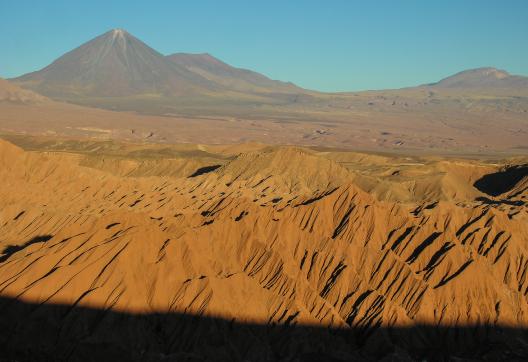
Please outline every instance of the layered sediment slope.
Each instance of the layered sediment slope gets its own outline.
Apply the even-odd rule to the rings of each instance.
[[[521,358],[528,354],[524,329],[528,323],[528,222],[526,166],[518,165],[498,170],[511,176],[511,187],[494,194],[493,174],[468,179],[466,199],[398,203],[369,194],[357,184],[358,176],[332,160],[300,148],[266,148],[236,156],[219,167],[203,167],[187,175],[131,177],[83,166],[63,155],[27,152],[5,141],[0,141],[0,203],[0,329],[0,344],[7,357],[22,359],[78,359],[173,360],[342,360],[392,358],[408,359],[457,357],[472,358]]]

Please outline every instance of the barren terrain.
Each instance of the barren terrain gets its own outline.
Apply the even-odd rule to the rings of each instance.
[[[0,83],[0,132],[57,135],[167,143],[231,144],[253,142],[281,145],[325,146],[342,149],[435,154],[526,154],[528,142],[528,78],[510,74],[497,68],[480,68],[463,71],[434,83],[401,89],[335,93],[325,93],[301,88],[289,82],[274,80],[256,72],[231,66],[208,54],[179,53],[163,55],[123,29],[113,29],[66,53],[44,68]]]
[[[0,83],[0,361],[196,361],[527,360],[528,344],[528,78],[490,67],[466,70],[430,84],[401,89],[335,93],[313,91],[229,65],[208,54],[162,54],[122,29],[113,29],[77,47],[42,69]]]
[[[528,153],[528,116],[523,110],[507,112],[491,109],[472,111],[417,105],[415,109],[407,110],[390,105],[388,110],[369,110],[368,101],[379,96],[363,95],[357,97],[364,105],[359,105],[357,110],[334,110],[327,108],[289,114],[278,111],[269,116],[247,114],[242,117],[232,116],[161,116],[103,110],[47,100],[39,103],[0,102],[0,134],[18,134],[85,137],[96,140],[118,140],[154,143],[233,144],[253,142],[281,145],[319,146],[350,150],[413,154],[504,155],[520,155]]]
[[[499,159],[397,156],[256,144],[228,145],[161,145],[20,136],[9,136],[9,142],[0,140],[1,188],[0,290],[2,318],[0,346],[13,357],[37,356],[61,359],[87,359],[92,348],[103,352],[94,359],[111,359],[111,355],[133,360],[342,360],[390,358],[413,359],[438,359],[449,355],[470,358],[520,358],[527,353],[524,329],[527,325],[528,160],[522,157]]]

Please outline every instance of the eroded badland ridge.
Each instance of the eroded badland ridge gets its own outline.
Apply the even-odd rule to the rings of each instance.
[[[472,359],[520,359],[526,355],[528,240],[528,163],[525,157],[498,161],[404,157],[321,151],[295,147],[271,147],[257,144],[233,146],[159,146],[87,141],[57,141],[13,136],[9,139],[30,151],[0,140],[1,220],[0,292],[1,330],[0,345],[8,356],[19,358],[159,360],[253,360],[258,361],[287,360],[441,359],[450,356]]]

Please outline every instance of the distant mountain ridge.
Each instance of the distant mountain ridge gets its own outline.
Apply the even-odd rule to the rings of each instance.
[[[521,88],[528,88],[528,77],[512,75],[505,71],[490,67],[481,68],[466,70],[455,74],[430,85],[431,86],[442,88],[512,88],[516,89]]]
[[[250,70],[232,67],[207,53],[200,54],[176,53],[166,57],[172,62],[192,72],[197,73],[207,79],[220,84],[226,87],[246,91],[268,91],[271,89],[288,93],[297,91],[302,90],[290,82],[284,82],[270,79],[259,73]]]
[[[69,99],[79,97],[122,97],[142,95],[153,96],[170,96],[205,95],[233,91],[250,91],[268,93],[285,93],[298,92],[302,90],[290,83],[275,81],[255,72],[234,68],[209,55],[197,54],[175,54],[167,57],[150,47],[123,29],[113,29],[87,42],[62,56],[46,67],[37,71],[10,80],[26,88],[34,90],[44,95],[60,99]]]
[[[212,116],[250,118],[271,118],[276,119],[295,118],[306,121],[307,111],[314,111],[312,120],[317,120],[333,112],[339,112],[342,119],[347,119],[351,113],[377,110],[391,114],[399,106],[416,109],[430,104],[431,93],[442,93],[443,100],[434,99],[433,103],[442,102],[452,107],[448,92],[455,97],[476,95],[475,101],[468,106],[488,109],[506,107],[517,112],[524,112],[524,103],[528,96],[528,77],[511,75],[505,71],[489,67],[463,71],[434,83],[407,88],[359,92],[326,93],[303,89],[290,82],[274,80],[254,71],[234,67],[206,53],[199,54],[179,53],[163,55],[123,29],[113,29],[87,42],[60,57],[45,68],[10,80],[17,85],[55,100],[64,101],[85,106],[158,115]],[[478,96],[483,94],[500,98],[485,101]],[[418,101],[423,90],[426,98]],[[392,98],[383,102],[383,97]],[[517,97],[509,100],[503,97]]]

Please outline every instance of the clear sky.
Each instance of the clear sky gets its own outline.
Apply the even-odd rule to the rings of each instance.
[[[328,91],[396,88],[432,82],[465,69],[491,65],[514,74],[528,75],[528,0],[366,0],[362,1],[346,0],[272,0],[150,1],[92,0],[88,1],[68,0],[0,0],[0,77],[9,78],[42,68],[61,55],[96,36],[113,28],[123,28],[163,54],[178,52],[207,52],[234,66],[255,70],[275,79],[290,81],[307,88]]]

